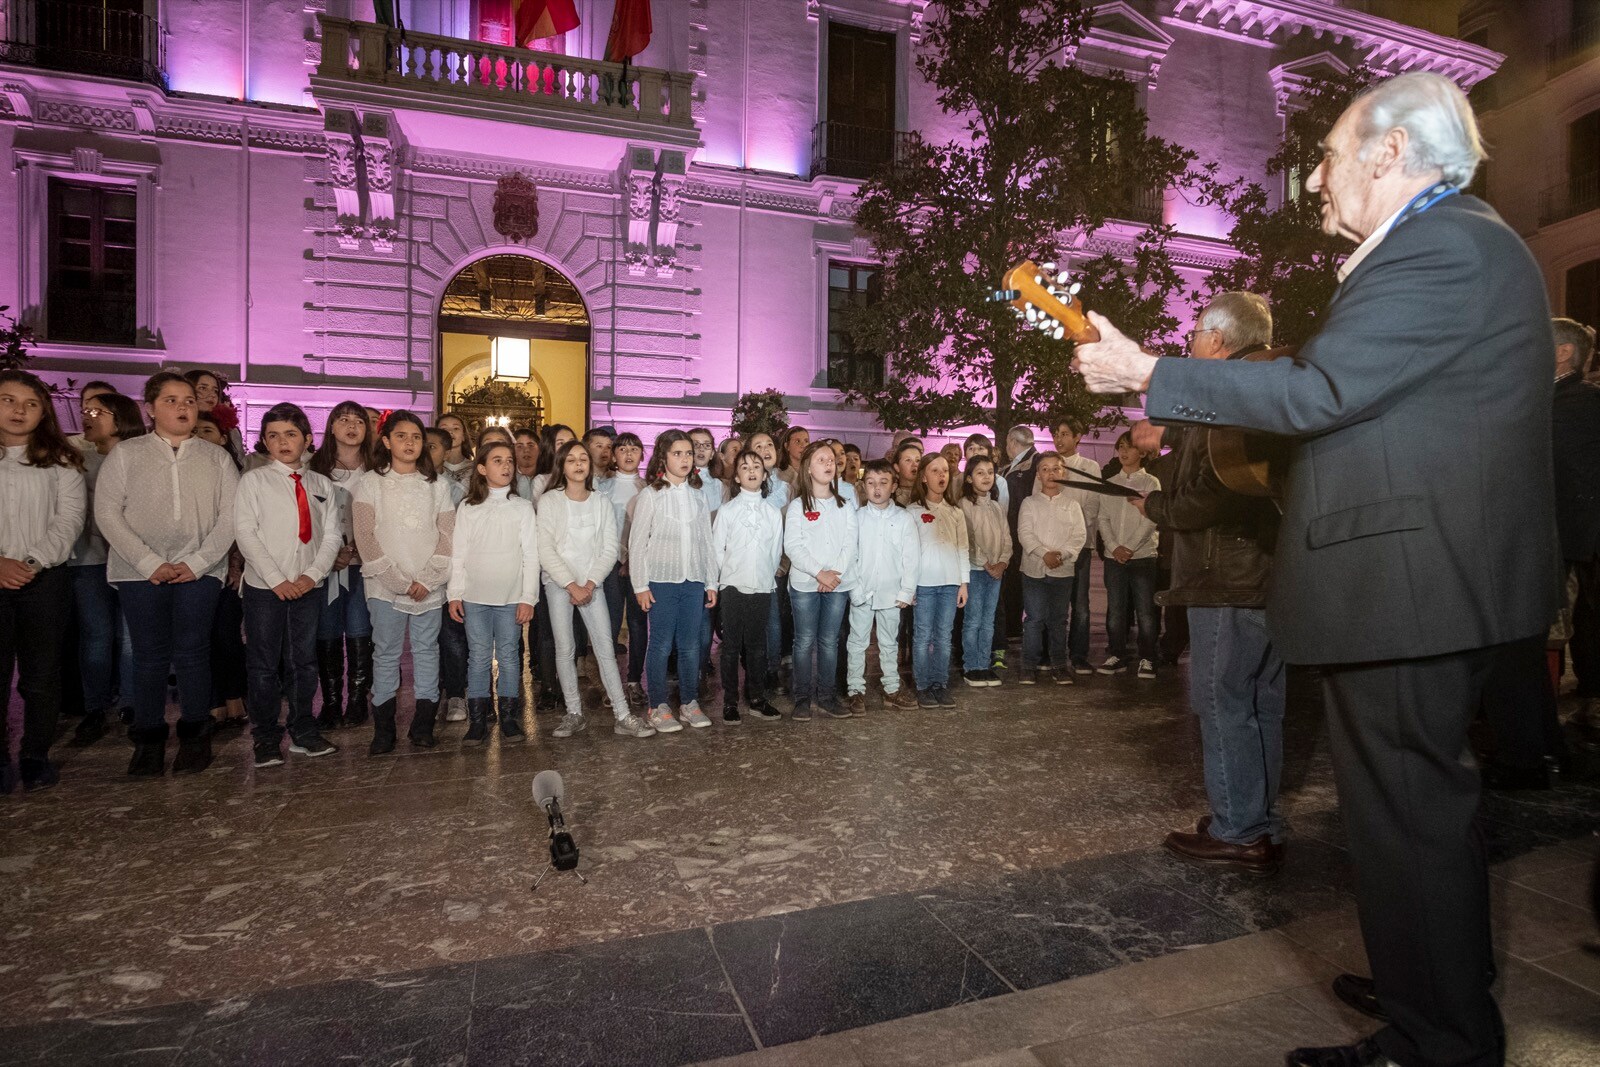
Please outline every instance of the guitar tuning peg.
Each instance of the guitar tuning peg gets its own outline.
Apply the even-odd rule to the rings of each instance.
[[[1052,332],[1052,338],[1058,341],[1063,339],[1064,335],[1064,328],[1058,324]]]
[[[1069,277],[1069,272],[1065,271],[1060,271],[1056,278],[1056,283],[1059,285],[1065,285]]]
[[[1042,269],[1046,272],[1053,273],[1056,271],[1056,264],[1053,262],[1046,262],[1041,264]]]
[[[1044,279],[1042,275],[1035,274],[1034,279],[1034,283],[1037,285],[1044,285]]]
[[[1073,283],[1069,288],[1070,295],[1076,297],[1082,288],[1081,283]]]

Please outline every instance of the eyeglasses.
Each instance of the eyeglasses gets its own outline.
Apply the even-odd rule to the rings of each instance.
[[[1215,332],[1220,332],[1218,328],[1199,328],[1197,327],[1187,332],[1185,336],[1187,342],[1192,344],[1195,338],[1201,334]]]
[[[81,409],[81,415],[85,418],[95,418],[108,413],[107,409],[96,406],[91,407],[85,407]]]

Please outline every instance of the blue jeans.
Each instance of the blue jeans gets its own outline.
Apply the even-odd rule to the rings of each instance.
[[[397,696],[401,680],[400,663],[403,647],[409,630],[413,673],[413,692],[415,700],[436,701],[439,695],[439,637],[441,612],[435,608],[416,615],[399,612],[387,601],[369,598],[368,605],[373,627],[373,686],[371,695],[374,704],[381,704]]]
[[[119,667],[122,675],[121,690],[131,699],[132,647],[128,629],[123,619],[116,590],[106,581],[106,565],[102,563],[69,568],[78,620],[80,677],[85,711],[89,713],[102,712],[113,706]]]
[[[182,721],[196,723],[209,721],[212,702],[211,638],[213,618],[223,586],[219,578],[201,577],[191,582],[155,584],[143,580],[117,582],[117,590],[126,616],[137,621],[130,629],[133,645],[133,702],[136,728],[155,729],[164,726],[168,674],[177,675]]]
[[[794,625],[794,640],[792,666],[792,694],[797,705],[812,702],[826,706],[836,701],[836,680],[840,631],[844,615],[849,605],[849,593],[838,590],[831,592],[803,591],[790,588],[789,597]]]
[[[992,663],[995,625],[998,612],[1001,580],[990,576],[986,570],[980,568],[969,572],[968,594],[962,638],[964,671],[969,672],[989,669]]]
[[[246,702],[255,743],[276,746],[284,732],[278,721],[283,696],[288,698],[287,729],[292,740],[301,742],[320,736],[312,708],[318,685],[316,648],[322,605],[319,600],[327,594],[323,585],[297,600],[280,600],[273,591],[246,585],[243,590],[243,615],[248,678]]]
[[[1104,560],[1104,574],[1108,603],[1106,621],[1108,640],[1108,655],[1126,659],[1130,614],[1137,617],[1138,635],[1137,646],[1139,659],[1155,662],[1159,634],[1158,614],[1154,598],[1158,577],[1158,563],[1155,557],[1129,560],[1125,565],[1110,559]]]
[[[1260,609],[1191,606],[1188,610],[1191,647],[1189,678],[1191,707],[1200,721],[1205,783],[1213,817],[1209,833],[1221,841],[1243,844],[1269,833],[1274,843],[1283,840],[1283,823],[1277,803],[1282,763],[1282,746],[1285,705],[1285,669],[1266,632],[1264,612]]]
[[[914,609],[913,674],[915,686],[920,692],[948,687],[952,636],[959,589],[957,585],[917,586]]]
[[[705,612],[705,585],[699,582],[653,583],[648,585],[654,602],[649,611],[649,637],[646,667],[646,688],[651,708],[668,704],[667,668],[674,646],[678,654],[677,665],[681,705],[697,701],[700,669],[702,618]]]
[[[1074,579],[1063,577],[1049,577],[1035,578],[1023,574],[1022,581],[1024,606],[1022,664],[1023,670],[1032,670],[1040,665],[1047,635],[1051,662],[1056,670],[1067,670],[1068,629],[1067,624],[1069,609],[1073,601]]]
[[[466,602],[464,608],[467,661],[465,695],[470,699],[492,697],[491,658],[498,667],[502,697],[516,697],[520,691],[520,627],[516,620],[518,604],[502,605],[483,605]]]
[[[1086,664],[1089,654],[1091,625],[1090,604],[1091,566],[1094,553],[1090,547],[1084,547],[1075,563],[1068,649],[1073,665]],[[1056,658],[1052,650],[1052,666],[1057,670],[1067,669],[1067,664]]]
[[[626,615],[629,638],[628,645],[628,664],[626,677],[629,684],[639,684],[643,681],[648,645],[649,623],[648,614],[641,609],[628,581],[623,578],[624,593],[623,602]]]
[[[317,641],[328,641],[343,637],[369,637],[373,631],[364,587],[364,581],[358,564],[347,568],[349,588],[343,589],[330,603],[326,586],[313,594],[322,604],[318,622]],[[330,575],[327,582],[335,582],[335,576]]]

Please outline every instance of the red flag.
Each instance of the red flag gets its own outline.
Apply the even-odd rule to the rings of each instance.
[[[580,22],[573,0],[514,0],[515,12],[515,36],[518,46],[526,46],[532,40],[556,36],[578,27]]]
[[[612,23],[604,58],[611,62],[627,62],[644,50],[649,44],[653,30],[649,0],[616,0]]]

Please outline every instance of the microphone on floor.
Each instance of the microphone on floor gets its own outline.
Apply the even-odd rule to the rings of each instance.
[[[533,801],[545,812],[549,826],[549,846],[552,870],[576,872],[580,854],[574,838],[566,826],[561,806],[565,800],[564,783],[558,771],[546,770],[535,775],[532,784]],[[544,876],[542,872],[534,887],[535,891]],[[587,881],[579,874],[580,881]]]

